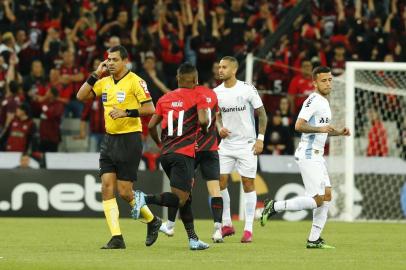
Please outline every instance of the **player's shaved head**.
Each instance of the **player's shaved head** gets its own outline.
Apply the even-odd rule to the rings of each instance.
[[[239,64],[238,65],[238,60],[234,57],[230,56],[226,56],[221,59],[222,60],[227,61],[231,63],[232,64],[234,68],[238,70]]]
[[[197,86],[198,79],[197,81],[198,75],[198,74],[197,70],[195,66],[189,63],[184,63],[178,68],[177,72],[177,76],[178,86],[184,88],[193,88],[196,84]]]

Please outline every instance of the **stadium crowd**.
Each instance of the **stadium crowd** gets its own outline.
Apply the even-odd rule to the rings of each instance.
[[[96,151],[104,130],[102,107],[99,99],[82,105],[76,98],[76,93],[88,76],[87,70],[94,70],[106,56],[106,49],[119,44],[125,46],[130,54],[131,69],[146,81],[154,103],[165,93],[176,87],[176,68],[186,60],[197,65],[200,83],[213,87],[220,83],[217,73],[218,59],[226,55],[234,55],[243,63],[247,52],[258,52],[265,45],[265,37],[277,31],[286,14],[300,2],[296,0],[205,0],[34,0],[2,0],[0,4],[0,143],[2,151],[19,151],[27,153],[56,152],[61,139],[61,122],[63,118],[78,118],[82,120],[78,139],[86,139],[86,123],[89,122],[90,134],[95,140],[91,150]],[[330,66],[335,76],[341,75],[345,68],[345,61],[406,61],[406,2],[397,0],[312,0],[308,10],[296,19],[290,31],[283,35],[254,72],[254,85],[261,91],[264,104],[270,118],[265,138],[265,154],[293,154],[295,136],[293,126],[302,102],[313,89],[311,75],[312,68],[320,64]],[[404,152],[406,146],[403,121],[399,143]],[[387,151],[375,151],[368,149],[368,153],[378,153],[383,156]],[[33,118],[39,119],[39,126],[34,125]]]

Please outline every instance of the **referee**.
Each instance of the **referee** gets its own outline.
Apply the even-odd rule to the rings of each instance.
[[[116,190],[123,199],[129,203],[132,209],[132,216],[136,219],[141,215],[148,223],[147,236],[145,244],[150,247],[156,240],[162,221],[151,213],[147,206],[140,207],[140,198],[134,196],[133,181],[137,181],[137,173],[142,153],[141,133],[142,129],[140,116],[152,115],[155,110],[145,82],[134,73],[127,69],[128,53],[123,46],[114,46],[108,50],[108,58],[99,64],[97,69],[80,88],[77,94],[77,99],[83,101],[101,96],[104,108],[105,127],[106,131],[101,147],[99,163],[102,186],[102,202],[106,220],[112,235],[111,240],[101,249],[125,249],[125,244],[119,225],[119,211],[115,196]]]

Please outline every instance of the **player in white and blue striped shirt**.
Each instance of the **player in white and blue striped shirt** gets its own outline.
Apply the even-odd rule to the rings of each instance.
[[[313,83],[315,90],[304,102],[295,125],[295,130],[302,133],[301,140],[295,152],[295,159],[300,169],[305,189],[305,196],[300,196],[287,200],[282,201],[266,200],[265,207],[261,219],[261,225],[264,226],[268,218],[278,212],[285,211],[298,211],[306,209],[313,209],[313,221],[311,231],[307,243],[307,248],[335,248],[326,244],[320,236],[327,219],[328,210],[331,199],[331,186],[324,158],[323,159],[324,148],[327,136],[349,136],[350,132],[348,128],[337,129],[331,125],[331,112],[328,99],[332,86],[332,76],[330,68],[321,66],[314,69],[313,74]]]

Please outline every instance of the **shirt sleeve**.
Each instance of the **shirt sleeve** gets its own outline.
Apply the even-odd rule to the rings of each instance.
[[[136,81],[134,86],[134,93],[136,97],[140,104],[142,104],[151,100],[151,98],[150,94],[148,90],[147,83],[143,80],[140,79]]]
[[[101,79],[97,81],[93,87],[93,92],[94,92],[96,96],[101,96],[104,83],[103,84],[104,80]]]
[[[313,116],[316,110],[316,102],[315,97],[314,95],[310,95],[304,102],[300,111],[298,118],[301,118],[307,121]]]
[[[257,109],[263,106],[263,103],[258,93],[257,89],[253,86],[250,87],[253,89],[250,89],[249,96],[249,101],[251,105],[252,105],[254,109]]]
[[[160,98],[157,102],[156,106],[155,107],[155,114],[161,116],[162,116],[162,108],[161,104],[163,104],[159,101],[161,101]]]
[[[207,97],[207,96],[201,93],[197,96],[197,102],[196,100],[197,106],[197,110],[204,109],[210,108],[211,99]]]

